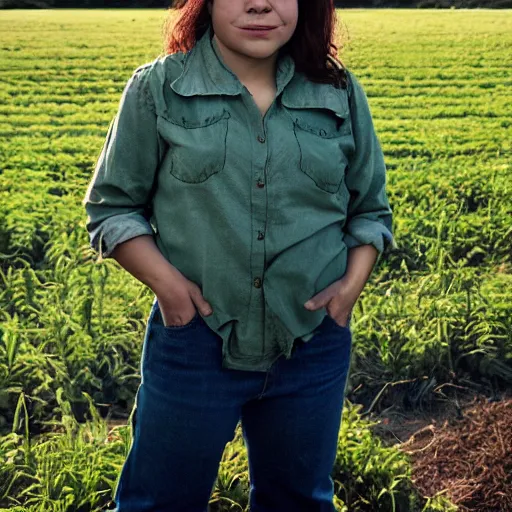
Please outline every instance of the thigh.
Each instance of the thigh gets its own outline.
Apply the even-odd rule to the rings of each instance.
[[[331,475],[335,460],[346,383],[350,365],[352,338],[350,328],[338,326],[330,317],[326,317],[317,333],[307,342],[298,341],[290,360],[280,358],[268,373],[267,387],[260,399],[249,402],[242,407],[242,427],[248,452],[251,484],[251,504],[253,512],[267,512],[285,510],[312,512],[334,512],[333,502],[334,485]]]
[[[201,317],[197,316],[186,326],[164,327],[157,305],[152,310],[148,323],[141,360],[141,380],[132,414],[132,444],[120,475],[115,494],[117,512],[169,511],[186,512],[206,511],[225,445],[232,439],[240,414],[240,401],[236,393],[230,394],[229,389],[218,368],[220,361],[217,340]]]

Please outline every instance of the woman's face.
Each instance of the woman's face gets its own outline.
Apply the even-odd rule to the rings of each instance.
[[[208,4],[212,19],[213,29],[216,36],[222,44],[234,52],[253,58],[263,59],[271,56],[290,40],[297,26],[298,14],[298,0],[210,0]],[[255,30],[261,27],[266,27],[266,30]]]

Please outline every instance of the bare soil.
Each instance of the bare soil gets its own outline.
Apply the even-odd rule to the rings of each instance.
[[[431,497],[442,491],[463,512],[512,512],[512,396],[508,395],[493,402],[485,396],[458,396],[458,401],[447,400],[428,412],[390,412],[379,415],[380,423],[373,427],[374,432],[409,455],[412,465],[413,482],[423,496]]]

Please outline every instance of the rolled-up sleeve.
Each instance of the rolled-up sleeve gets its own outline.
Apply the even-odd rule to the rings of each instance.
[[[392,226],[393,215],[386,192],[386,169],[383,152],[375,130],[367,98],[362,86],[352,72],[348,71],[349,75],[349,98],[351,119],[355,144],[355,150],[349,159],[346,181],[350,194],[346,223],[344,227],[346,244],[349,249],[361,245],[372,245],[378,250],[378,257],[376,263],[393,248],[397,248]]]
[[[151,216],[150,207],[153,185],[160,158],[161,145],[156,126],[156,115],[149,82],[151,66],[141,66],[135,70],[125,87],[121,97],[117,113],[110,124],[103,147],[97,161],[92,179],[82,202],[87,213],[86,228],[89,234],[90,246],[100,254],[100,258],[109,258],[117,245],[137,236],[155,234],[149,220]]]

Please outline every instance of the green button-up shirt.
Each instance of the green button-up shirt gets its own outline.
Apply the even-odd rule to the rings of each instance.
[[[303,305],[309,298],[342,277],[346,270],[348,248],[371,243],[379,252],[378,261],[389,247],[397,247],[392,232],[392,214],[386,194],[386,168],[365,93],[355,76],[349,71],[349,89],[337,89],[332,85],[311,82],[297,70],[291,56],[280,54],[276,71],[277,96],[263,117],[250,92],[225,64],[210,28],[190,52],[161,56],[135,70],[124,90],[83,202],[87,213],[87,227],[92,247],[104,258],[109,258],[116,245],[139,235],[153,235],[159,250],[182,274],[199,285],[214,314],[202,318],[223,340],[223,367],[265,372],[280,355],[290,358],[295,338],[309,341],[327,313],[325,308],[310,312]]]

